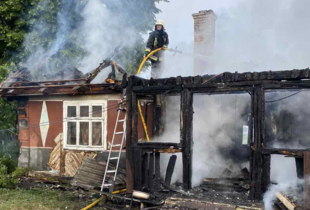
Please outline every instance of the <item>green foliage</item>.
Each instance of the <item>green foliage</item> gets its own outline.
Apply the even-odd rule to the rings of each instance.
[[[14,161],[15,160],[12,160],[9,156],[5,155],[0,155],[0,174],[2,175],[7,174],[11,174],[14,170],[15,172],[16,166],[16,165]]]
[[[17,106],[16,102],[8,102],[6,99],[0,98],[0,129],[6,129],[15,128],[16,126],[16,116]]]
[[[118,27],[118,31],[122,32],[124,28],[132,27],[136,33],[136,37],[139,37],[134,43],[130,43],[132,37],[126,37],[126,32],[124,32],[124,36],[126,41],[129,46],[123,48],[121,54],[117,57],[116,61],[123,65],[124,69],[130,74],[136,74],[139,67],[143,59],[145,47],[146,44],[143,37],[148,32],[154,30],[155,16],[161,11],[156,7],[156,3],[165,2],[169,2],[166,0],[154,0],[142,1],[138,0],[126,1],[117,1],[105,0],[104,2],[111,12],[121,20],[119,25],[114,27]]]
[[[0,188],[15,188],[18,183],[18,178],[26,174],[26,169],[22,168],[17,168],[16,165],[15,161],[8,156],[6,155],[1,155],[0,153]]]
[[[70,2],[72,10],[64,17],[74,24],[70,26],[69,39],[63,48],[53,56],[53,63],[56,67],[64,60],[78,60],[85,56],[85,52],[78,46],[76,25],[82,20],[80,12],[89,0],[74,1],[54,0],[2,0],[0,3],[0,79],[6,77],[8,72],[13,71],[19,68],[28,56],[39,48],[46,49],[50,48],[54,42],[59,25],[57,21],[57,15],[60,10]],[[124,51],[120,60],[126,70],[132,73],[136,71],[142,58],[145,45],[142,35],[153,29],[155,20],[155,15],[161,11],[156,7],[156,3],[163,1],[167,2],[167,0],[154,0],[142,1],[138,0],[126,1],[122,1],[102,0],[112,14],[120,20],[117,30],[121,32],[123,28],[130,26],[134,29],[139,37],[135,44],[131,43],[131,47],[127,47]],[[24,38],[27,33],[27,39]]]

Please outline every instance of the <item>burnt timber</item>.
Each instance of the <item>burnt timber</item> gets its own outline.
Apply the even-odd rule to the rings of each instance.
[[[236,73],[232,73],[226,72],[219,75],[208,75],[189,77],[175,77],[159,79],[143,79],[136,76],[127,77],[125,74],[122,82],[116,81],[112,84],[89,84],[86,78],[67,80],[35,82],[24,81],[6,80],[11,85],[0,87],[0,96],[14,98],[25,96],[44,95],[75,95],[121,93],[122,89],[126,89],[127,120],[126,125],[126,169],[127,189],[130,193],[134,189],[139,190],[143,187],[147,187],[151,190],[156,190],[160,184],[159,176],[160,168],[159,162],[161,153],[166,152],[170,153],[175,152],[181,152],[183,160],[183,185],[184,189],[188,190],[192,188],[191,178],[192,174],[193,141],[193,106],[194,94],[235,94],[247,92],[251,97],[251,107],[250,142],[251,149],[250,164],[250,199],[260,199],[270,183],[270,156],[273,154],[287,155],[304,159],[304,176],[309,175],[309,150],[296,150],[281,148],[269,148],[264,146],[268,144],[265,138],[264,130],[265,126],[264,118],[265,114],[265,93],[268,91],[284,90],[310,89],[310,68],[297,70]],[[142,143],[138,142],[138,113],[137,100],[145,98],[152,98],[156,100],[156,95],[180,95],[180,143],[163,142],[158,142]],[[154,134],[159,135],[159,127],[158,123],[154,123]],[[161,110],[159,106],[155,116],[161,116]],[[19,74],[14,75],[16,78]]]
[[[193,136],[193,106],[194,94],[227,94],[249,93],[251,97],[251,108],[250,143],[251,148],[250,165],[250,199],[262,199],[262,195],[267,189],[270,183],[270,174],[271,154],[278,154],[305,157],[306,150],[296,150],[269,148],[265,148],[266,143],[264,130],[265,126],[265,92],[285,89],[289,89],[293,90],[310,88],[310,69],[295,70],[237,73],[232,73],[226,72],[219,75],[209,75],[190,77],[175,77],[159,79],[143,79],[136,76],[132,76],[123,80],[122,86],[127,89],[128,103],[132,104],[126,108],[129,121],[127,129],[127,176],[130,172],[130,176],[127,179],[127,188],[130,193],[132,189],[140,190],[146,180],[149,182],[156,182],[153,178],[156,173],[156,166],[154,173],[150,174],[151,177],[143,177],[142,167],[148,167],[144,157],[150,162],[148,166],[149,171],[154,170],[154,166],[153,157],[161,155],[156,151],[161,147],[166,147],[160,143],[138,143],[137,134],[137,108],[136,110],[137,100],[147,97],[151,97],[155,98],[155,95],[180,95],[180,143],[176,145],[182,154],[183,162],[183,188],[189,191],[192,187],[191,181],[192,171],[192,159],[193,153],[192,146],[194,141]],[[148,156],[144,154],[154,151]],[[173,144],[166,141],[166,145]]]

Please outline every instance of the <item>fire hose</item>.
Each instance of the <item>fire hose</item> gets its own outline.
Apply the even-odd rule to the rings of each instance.
[[[95,201],[91,204],[80,210],[86,210],[90,209],[99,203],[103,198],[103,196],[101,197]],[[121,190],[112,192],[113,195],[124,192],[127,190],[125,189]]]
[[[167,48],[161,47],[163,48],[159,48],[152,51],[145,57],[141,63],[137,72],[137,74],[140,74],[141,70],[148,58],[154,54],[155,53],[161,50],[165,50],[169,49]]]

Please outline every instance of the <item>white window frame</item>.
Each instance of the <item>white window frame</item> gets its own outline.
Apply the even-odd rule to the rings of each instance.
[[[64,141],[63,145],[64,149],[80,150],[84,150],[97,151],[107,150],[107,100],[90,100],[84,101],[63,101],[63,125]],[[92,144],[92,122],[102,122],[102,145],[97,146]],[[80,122],[89,122],[89,145],[80,145]],[[67,144],[67,133],[68,129],[67,122],[77,122],[76,127],[76,145]],[[92,117],[92,108],[97,105],[102,107],[102,117]],[[80,113],[80,106],[89,106],[89,117],[79,117]],[[68,118],[67,115],[68,106],[76,106],[76,117]]]

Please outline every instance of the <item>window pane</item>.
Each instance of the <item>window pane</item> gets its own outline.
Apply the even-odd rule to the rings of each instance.
[[[67,127],[67,144],[70,145],[76,145],[76,122],[68,122]]]
[[[80,122],[80,137],[79,142],[80,140],[80,145],[88,145],[89,143],[89,122]]]
[[[92,145],[99,146],[103,145],[102,144],[102,122],[92,122]]]
[[[88,117],[89,115],[89,106],[80,106],[80,117]]]
[[[95,117],[102,117],[102,113],[103,109],[102,111],[102,106],[93,106],[92,109],[92,114],[93,112],[92,116]]]
[[[76,106],[68,106],[67,109],[67,117],[76,117]]]

